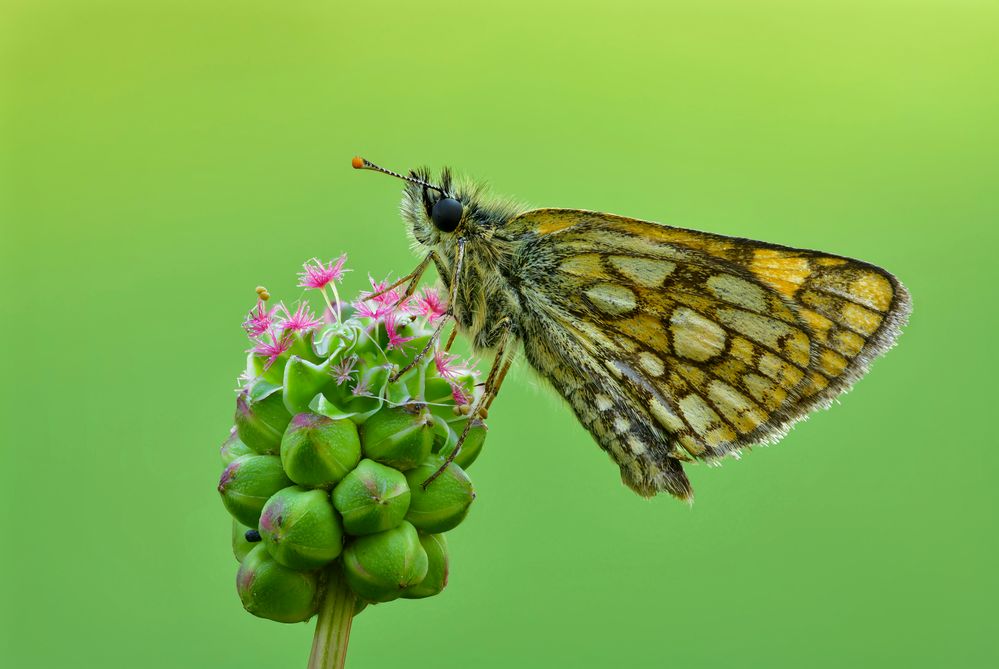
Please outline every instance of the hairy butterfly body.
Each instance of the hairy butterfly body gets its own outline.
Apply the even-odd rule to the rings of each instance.
[[[491,196],[474,182],[455,182],[446,169],[436,187],[425,170],[401,176],[357,158],[353,166],[383,171],[407,180],[401,209],[415,242],[428,254],[409,279],[412,290],[428,262],[434,262],[451,298],[449,315],[477,349],[498,352],[477,411],[489,406],[516,351],[566,399],[580,421],[620,468],[623,482],[645,497],[664,490],[684,500],[692,496],[682,461],[715,459],[747,446],[779,440],[795,422],[829,403],[865,373],[871,361],[892,346],[910,311],[908,292],[894,276],[879,267],[845,257],[689,230],[597,212],[567,209],[531,209]]]

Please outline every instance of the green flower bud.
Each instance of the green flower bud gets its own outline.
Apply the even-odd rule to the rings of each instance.
[[[300,413],[294,417],[281,442],[281,461],[287,474],[293,482],[306,487],[330,487],[338,482],[357,465],[361,457],[361,447],[356,426],[352,421],[345,419],[335,420],[318,414]]]
[[[283,566],[273,559],[264,544],[259,544],[244,557],[237,575],[237,591],[245,609],[256,616],[284,623],[304,622],[316,612],[319,585],[317,573],[297,571]]]
[[[474,419],[459,453],[453,461],[465,470],[480,456],[487,432],[487,427],[481,419]],[[436,454],[441,452],[448,440],[444,435],[435,432],[435,439],[432,452]],[[464,430],[464,421],[452,426],[456,433],[450,436],[451,444],[455,443],[458,435]],[[450,450],[444,450],[445,455]]]
[[[259,526],[260,534],[272,557],[284,566],[299,570],[309,570],[318,568],[332,561],[341,553],[343,544],[343,532],[341,523],[334,510],[326,490],[308,490],[295,485],[279,491],[268,499],[260,515]]]
[[[417,599],[438,595],[447,585],[449,570],[449,562],[446,539],[444,534],[420,534],[420,543],[428,555],[428,571],[426,577],[419,583],[409,587],[402,594],[402,598]]]
[[[313,398],[332,382],[329,370],[329,361],[322,364],[314,364],[298,356],[291,356],[285,368],[283,388],[283,394],[285,406],[292,414],[309,410],[309,405]]]
[[[268,499],[276,492],[292,484],[282,469],[280,458],[273,455],[245,455],[238,458],[228,465],[221,475],[218,487],[223,503],[232,516],[245,525],[252,528],[257,526],[261,510]]]
[[[428,571],[428,559],[426,551],[422,546],[415,528],[407,522],[402,522],[397,528],[356,538],[346,548],[343,555],[343,561],[347,582],[357,595],[371,602],[386,602],[399,597],[406,588],[423,581]]]
[[[364,458],[334,489],[332,495],[333,504],[342,517],[345,530],[352,535],[372,534],[394,528],[401,523],[409,507],[410,491],[404,475],[397,470]]]
[[[429,455],[433,442],[433,429],[430,415],[421,405],[413,403],[400,407],[388,407],[371,416],[361,427],[362,448],[366,457],[403,471],[417,466]]]
[[[240,456],[253,453],[254,451],[244,444],[239,438],[236,427],[233,427],[228,438],[223,443],[220,449],[220,454],[224,465],[227,465]]]
[[[241,523],[234,518],[232,520],[231,541],[233,553],[238,562],[242,562],[245,557],[258,543],[247,540],[246,535],[247,531],[253,531],[253,529]]]
[[[282,435],[291,419],[291,415],[285,407],[283,397],[279,387],[272,387],[267,394],[261,398],[251,397],[249,390],[243,389],[237,397],[237,406],[235,416],[235,422],[239,439],[250,448],[259,453],[276,453],[280,446]]]
[[[424,533],[440,533],[454,528],[464,519],[475,496],[471,482],[463,470],[453,462],[424,490],[423,483],[433,475],[444,462],[444,457],[432,456],[419,466],[405,474],[411,491],[410,506],[405,519]]]

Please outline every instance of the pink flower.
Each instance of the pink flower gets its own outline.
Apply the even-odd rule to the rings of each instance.
[[[276,307],[266,311],[264,300],[258,299],[255,309],[251,309],[242,325],[250,337],[256,338],[269,331],[272,325],[272,320]]]
[[[368,385],[368,381],[365,379],[360,379],[351,391],[354,396],[365,396],[371,394]]]
[[[299,332],[309,330],[319,326],[322,322],[314,316],[307,303],[301,302],[293,315],[283,303],[279,306],[287,317],[278,324],[279,331],[294,331]]]
[[[315,257],[303,265],[304,272],[299,274],[300,281],[298,287],[321,289],[333,282],[342,280],[343,273],[349,270],[344,270],[343,266],[347,258],[345,253],[334,261],[330,261],[328,267]]]
[[[280,356],[290,349],[293,343],[293,339],[290,334],[286,334],[278,338],[272,338],[271,342],[258,340],[252,350],[253,353],[267,357],[268,359],[264,366],[265,370],[269,368]]]
[[[440,377],[452,381],[464,370],[459,370],[456,364],[457,356],[438,349],[434,354],[434,360],[435,366]]]
[[[452,392],[452,396],[456,404],[460,406],[469,404],[470,400],[462,386],[456,383],[451,383]]]
[[[356,355],[352,355],[343,359],[331,368],[331,372],[338,386],[351,379],[356,372],[354,368],[358,359]]]
[[[386,306],[370,300],[358,300],[353,303],[355,310],[355,316],[372,319],[377,323],[381,321],[384,317],[392,311],[391,307]]]
[[[403,337],[397,330],[398,325],[396,319],[396,313],[390,312],[384,316],[385,329],[388,336],[388,340],[387,349],[401,349],[405,343],[411,341],[414,337]]]
[[[393,307],[399,302],[400,297],[396,289],[388,290],[385,289],[391,284],[388,277],[382,282],[377,282],[369,275],[369,281],[373,287],[371,293],[361,293],[364,299],[369,299],[381,305]]]
[[[436,289],[428,288],[415,298],[414,303],[411,308],[411,312],[415,315],[420,315],[425,317],[429,323],[433,323],[443,317],[447,310],[447,306],[443,301]]]

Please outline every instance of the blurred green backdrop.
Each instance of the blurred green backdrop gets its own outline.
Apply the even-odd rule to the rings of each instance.
[[[395,169],[452,164],[536,205],[589,208],[859,257],[888,267],[909,284],[916,310],[901,342],[842,403],[799,426],[782,444],[691,474],[699,498],[692,509],[664,497],[645,503],[620,485],[616,469],[556,399],[521,369],[494,408],[486,451],[472,472],[480,496],[467,523],[452,535],[453,577],[443,597],[371,608],[354,625],[349,666],[477,667],[730,666],[995,666],[999,661],[994,403],[999,162],[998,7],[984,0],[759,0],[467,3],[172,0],[7,1],[0,12],[2,181],[3,423],[0,665],[11,667],[297,667],[307,659],[312,626],[271,624],[244,613],[235,594],[228,519],[214,489],[246,342],[238,324],[260,282],[278,298],[295,299],[294,275],[304,258],[350,253],[349,294],[365,286],[365,273],[405,272],[414,264],[397,213],[400,183],[349,169],[355,152]]]

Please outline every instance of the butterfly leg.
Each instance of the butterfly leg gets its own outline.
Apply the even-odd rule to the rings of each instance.
[[[448,465],[452,463],[460,452],[463,444],[474,422],[485,417],[489,406],[495,398],[504,379],[513,361],[515,353],[515,347],[509,345],[515,340],[511,328],[512,322],[504,317],[496,327],[502,329],[494,362],[485,382],[482,393],[469,413],[469,418],[454,447],[442,465],[426,480],[421,484],[424,489],[446,470]]]
[[[450,283],[448,295],[448,305],[447,310],[443,315],[428,341],[421,351],[404,367],[390,377],[390,382],[394,382],[421,362],[426,355],[433,349],[440,337],[444,327],[454,316],[454,305],[457,293],[458,278],[461,274],[463,264],[465,244],[464,239],[459,239],[453,273]],[[421,264],[424,269],[434,255],[432,251]],[[411,287],[415,287],[415,283],[411,283]]]
[[[372,299],[380,296],[408,281],[409,282],[400,302],[409,297],[414,293],[419,281],[429,264],[436,256],[436,252],[430,251],[427,255],[412,272],[402,277],[390,285],[377,292],[366,297],[365,299]]]

